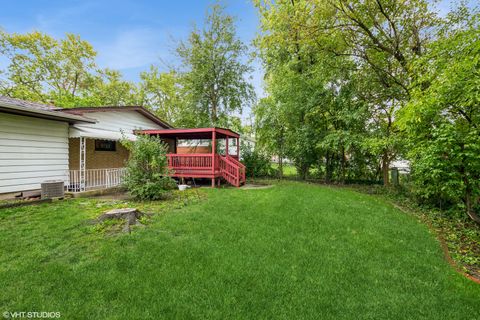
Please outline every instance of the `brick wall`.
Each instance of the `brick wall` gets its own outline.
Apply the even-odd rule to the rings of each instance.
[[[127,161],[129,152],[120,142],[116,141],[116,151],[95,151],[95,139],[86,139],[86,169],[120,168],[125,166],[125,162]],[[69,170],[75,170],[79,169],[79,138],[69,138]]]

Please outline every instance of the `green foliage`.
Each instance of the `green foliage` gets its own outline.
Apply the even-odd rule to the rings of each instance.
[[[255,109],[258,138],[261,147],[270,152],[284,155],[294,162],[300,177],[305,178],[312,167],[326,181],[375,181],[381,178],[386,186],[389,182],[389,168],[392,161],[399,157],[411,159],[413,174],[413,191],[424,202],[461,207],[474,219],[479,222],[480,192],[479,87],[479,32],[478,13],[462,5],[445,19],[438,17],[427,0],[401,1],[380,1],[336,0],[332,1],[254,1],[261,15],[261,33],[256,42],[266,73],[266,90],[269,97],[263,98]]]
[[[253,100],[255,96],[252,85],[246,80],[246,76],[252,71],[251,67],[243,62],[242,58],[246,53],[247,47],[237,38],[233,17],[225,14],[223,6],[216,4],[209,9],[202,31],[195,28],[191,33],[187,42],[182,42],[176,50],[186,70],[182,74],[182,84],[185,91],[189,112],[194,115],[195,126],[225,126],[229,116],[232,112],[241,111],[243,107]]]
[[[186,98],[181,81],[181,75],[174,71],[164,73],[160,72],[158,68],[152,65],[149,71],[142,72],[140,75],[141,81],[139,85],[144,104],[147,107],[152,110],[162,119],[173,125],[187,127],[192,127],[195,123],[195,116],[187,107]]]
[[[242,146],[241,157],[241,162],[245,165],[246,169],[246,174],[247,178],[266,177],[270,177],[275,175],[275,171],[272,167],[271,160],[269,156],[254,149]]]
[[[480,48],[479,15],[462,17],[463,23],[456,28],[451,28],[459,17],[451,14],[449,22],[440,32],[440,36],[429,48],[429,53],[417,61],[415,66],[419,72],[416,89],[412,93],[412,97],[409,103],[400,114],[400,127],[405,131],[405,137],[409,143],[409,150],[408,154],[412,161],[414,182],[416,182],[416,193],[425,200],[437,204],[453,204],[464,208],[471,217],[479,221],[480,207],[480,110],[479,106],[480,98],[479,92],[480,84]]]
[[[168,166],[166,154],[169,147],[159,139],[155,137],[151,137],[146,135],[139,135],[136,141],[122,141],[130,153],[129,159],[126,166],[127,171],[124,184],[128,190],[136,199],[143,200],[155,200],[162,199],[168,191],[174,189],[176,185],[175,181],[168,176]]]
[[[0,54],[7,58],[8,64],[5,71],[0,72],[0,94],[22,99],[54,104],[59,107],[96,106],[101,105],[128,105],[137,103],[136,90],[134,85],[121,79],[121,75],[118,71],[108,70],[99,70],[95,61],[96,53],[90,44],[76,35],[67,34],[64,39],[57,40],[47,35],[37,31],[25,34],[9,33],[0,30]]]
[[[255,99],[254,89],[247,79],[252,69],[244,60],[247,53],[247,46],[240,41],[236,34],[235,21],[232,16],[225,14],[223,7],[217,4],[211,7],[201,30],[194,27],[187,41],[181,42],[177,49],[178,56],[181,63],[179,68],[172,67],[166,72],[160,72],[157,66],[152,65],[148,71],[141,72],[139,84],[123,80],[120,71],[99,68],[96,63],[97,54],[91,44],[76,35],[68,34],[62,39],[56,39],[48,35],[37,31],[23,34],[10,33],[0,30],[0,53],[7,61],[6,67],[0,70],[0,95],[51,104],[60,107],[143,105],[171,124],[181,127],[223,126],[238,129],[242,127],[240,120],[232,115],[240,112]]]

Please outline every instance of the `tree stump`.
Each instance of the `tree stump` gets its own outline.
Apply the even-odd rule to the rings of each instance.
[[[135,208],[122,208],[120,209],[113,209],[106,212],[100,216],[97,220],[100,222],[110,219],[122,219],[126,220],[126,222],[123,231],[131,233],[130,226],[135,225],[142,225],[138,219],[143,215],[142,213]]]

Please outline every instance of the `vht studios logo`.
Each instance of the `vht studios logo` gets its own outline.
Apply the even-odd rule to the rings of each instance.
[[[29,319],[35,319],[35,318],[39,319],[60,318],[62,313],[58,312],[36,311],[14,311],[16,312],[5,311],[2,316],[6,319],[20,319],[24,318]]]

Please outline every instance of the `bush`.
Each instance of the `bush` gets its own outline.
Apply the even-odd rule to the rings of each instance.
[[[242,151],[242,161],[246,168],[246,177],[266,177],[275,175],[275,170],[272,168],[270,158],[266,155],[254,150],[245,147]]]
[[[124,184],[128,191],[138,200],[157,200],[163,198],[168,191],[174,189],[176,185],[175,181],[168,176],[168,164],[166,155],[168,146],[158,138],[145,135],[139,135],[136,141],[121,141],[130,152],[130,156],[126,167],[127,171]]]

